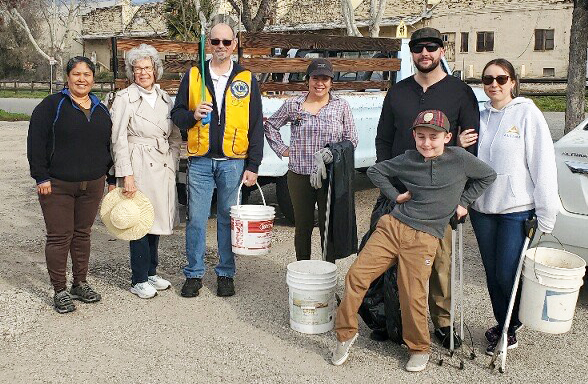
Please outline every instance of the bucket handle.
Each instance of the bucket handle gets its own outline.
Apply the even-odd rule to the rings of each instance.
[[[242,187],[244,183],[242,182],[241,181],[238,192],[236,205],[240,205],[241,195]],[[262,199],[264,207],[265,206],[267,205],[265,199],[263,192],[260,186],[257,181],[255,183],[260,192]]]
[[[538,247],[536,246],[535,248],[533,260],[533,268],[535,277],[539,283],[540,284],[542,284],[542,280],[541,276],[538,276],[536,272],[536,254]],[[566,250],[562,243],[556,236],[551,233],[549,235],[555,238],[558,242],[563,250],[566,251]],[[541,240],[541,238],[546,234],[542,232],[538,240],[537,244],[540,244]]]

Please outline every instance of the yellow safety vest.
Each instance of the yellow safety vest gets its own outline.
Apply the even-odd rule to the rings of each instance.
[[[251,92],[252,75],[250,71],[245,70],[237,74],[230,83],[224,99],[225,119],[222,149],[225,156],[232,158],[246,158],[249,144],[248,136],[249,124],[249,108]],[[189,156],[204,156],[210,151],[210,124],[204,125],[198,120],[195,125],[188,130],[188,138],[187,151]],[[192,67],[189,76],[189,110],[194,111],[202,99],[201,94],[201,76],[198,67]],[[206,101],[212,102],[212,96],[206,87]]]

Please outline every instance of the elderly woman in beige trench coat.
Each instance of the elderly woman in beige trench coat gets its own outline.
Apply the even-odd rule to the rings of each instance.
[[[112,146],[115,174],[125,196],[132,197],[138,189],[147,196],[153,205],[155,213],[155,220],[153,226],[147,235],[141,239],[130,241],[130,260],[132,273],[131,292],[142,298],[149,298],[155,296],[158,290],[164,290],[171,286],[170,282],[157,275],[159,235],[172,235],[174,225],[179,221],[176,199],[175,175],[178,162],[181,134],[170,118],[170,112],[173,106],[170,96],[154,82],[161,77],[163,70],[161,61],[155,48],[149,45],[142,44],[127,53],[125,60],[126,74],[133,84],[117,93],[111,108],[112,127]]]

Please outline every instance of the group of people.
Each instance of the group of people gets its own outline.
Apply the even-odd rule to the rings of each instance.
[[[198,297],[205,271],[206,231],[213,195],[216,188],[218,260],[216,267],[218,296],[234,296],[235,256],[231,248],[230,207],[236,203],[240,185],[254,186],[263,154],[264,136],[277,156],[289,158],[288,184],[295,216],[295,248],[297,260],[310,259],[315,203],[319,209],[319,231],[324,235],[327,194],[324,169],[334,158],[327,145],[344,142],[357,147],[358,137],[349,103],[331,92],[335,72],[327,59],[314,59],[306,71],[307,92],[285,101],[281,108],[264,122],[259,87],[252,73],[230,59],[238,41],[232,28],[220,22],[210,30],[208,41],[213,56],[201,67],[192,67],[182,78],[175,103],[157,83],[164,69],[156,49],[144,43],[126,53],[125,70],[131,85],[117,93],[110,110],[92,93],[95,66],[87,57],[74,57],[67,63],[67,87],[46,98],[34,110],[29,127],[27,154],[47,229],[45,252],[48,271],[54,290],[54,307],[60,314],[75,310],[74,299],[91,304],[102,298],[87,282],[91,229],[107,182],[109,191],[118,187],[126,198],[133,199],[139,190],[152,203],[155,220],[147,234],[130,242],[131,292],[142,298],[149,298],[172,284],[157,274],[159,236],[171,234],[178,220],[175,183],[182,133],[187,135],[188,168],[187,173],[188,210],[185,279],[181,292],[182,297]],[[445,52],[440,32],[432,28],[423,28],[414,32],[409,43],[416,74],[392,86],[385,97],[376,137],[377,164],[367,169],[370,179],[395,206],[391,214],[383,216],[346,276],[344,297],[336,314],[336,343],[331,363],[343,365],[358,334],[357,310],[371,282],[393,265],[398,263],[398,281],[404,340],[411,354],[405,369],[418,372],[426,367],[430,351],[427,302],[437,337],[447,348],[450,336],[459,345],[459,337],[449,334],[451,292],[449,275],[451,250],[449,218],[470,214],[483,262],[496,324],[486,332],[489,353],[496,348],[505,317],[522,241],[524,220],[536,214],[541,232],[552,231],[558,206],[554,151],[549,130],[540,110],[528,99],[518,96],[518,82],[513,66],[503,58],[490,61],[483,70],[482,81],[489,99],[481,114],[473,90],[457,78],[447,75],[439,64]],[[508,348],[517,346],[516,332],[521,326],[515,311],[509,327]],[[290,145],[284,144],[279,129],[289,122],[291,131]],[[69,253],[72,261],[73,283],[67,291],[66,268]]]

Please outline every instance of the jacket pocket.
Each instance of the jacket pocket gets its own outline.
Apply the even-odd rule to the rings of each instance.
[[[498,174],[494,182],[485,192],[482,197],[482,203],[485,208],[485,211],[491,213],[499,213],[507,209],[517,206],[515,193],[512,185],[511,176],[507,174]]]

